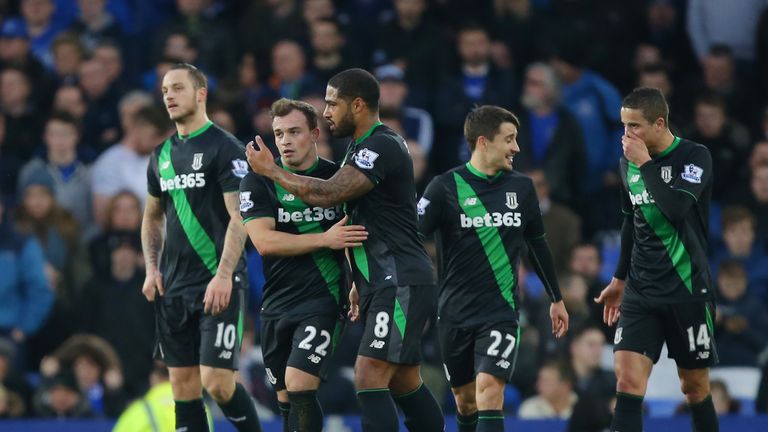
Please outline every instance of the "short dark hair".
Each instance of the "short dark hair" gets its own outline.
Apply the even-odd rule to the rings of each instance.
[[[491,139],[499,133],[499,129],[502,124],[508,122],[514,124],[518,129],[520,125],[518,118],[511,112],[501,107],[492,105],[486,105],[475,107],[466,117],[464,124],[464,134],[469,146],[470,151],[474,151],[477,139],[481,136]]]
[[[737,277],[746,278],[746,270],[743,264],[737,260],[729,259],[721,262],[718,267],[718,274],[723,276],[730,277]]]
[[[597,333],[603,334],[602,328],[598,325],[589,321],[577,326],[572,330],[571,339],[571,344],[578,340],[584,335],[589,332],[594,331],[599,332]]]
[[[623,108],[635,109],[640,110],[644,118],[650,123],[654,123],[659,118],[663,118],[667,126],[669,123],[669,107],[662,91],[659,88],[645,87],[636,88],[623,99],[622,104]]]
[[[718,108],[725,112],[727,111],[725,102],[722,97],[715,93],[711,92],[705,92],[696,98],[694,103],[694,107],[697,107],[699,105],[705,105]]]
[[[150,125],[159,132],[162,133],[166,131],[170,128],[169,119],[165,111],[154,106],[146,106],[137,111],[133,118],[134,123],[140,123]]]
[[[379,84],[375,77],[369,72],[360,68],[353,68],[342,71],[331,78],[328,82],[328,86],[335,88],[338,92],[339,97],[349,102],[354,99],[359,97],[363,100],[371,111],[378,111],[378,106],[380,94],[380,89]]]
[[[709,47],[708,54],[712,56],[719,57],[726,57],[733,60],[733,51],[728,45],[720,43],[715,43],[717,44],[713,44]]]
[[[456,34],[458,39],[461,34],[469,32],[483,32],[490,40],[490,33],[488,29],[480,24],[476,21],[466,21],[460,25]]]
[[[208,88],[208,83],[207,78],[204,73],[194,66],[190,64],[186,63],[175,63],[168,71],[177,70],[187,70],[189,74],[191,80],[195,89],[198,90],[202,88]]]
[[[555,358],[545,361],[541,368],[550,368],[556,370],[560,376],[560,380],[572,384],[575,382],[575,374],[570,364],[563,360]]]
[[[47,118],[46,123],[47,124],[53,121],[57,121],[71,125],[80,134],[80,124],[74,116],[68,112],[64,111],[55,111]]]
[[[295,110],[301,112],[305,117],[310,130],[313,130],[318,127],[317,113],[314,107],[310,104],[306,102],[298,100],[282,98],[273,103],[271,106],[271,114],[272,118],[286,116]]]
[[[753,230],[757,228],[756,220],[754,214],[747,207],[740,205],[736,205],[732,206],[729,206],[722,210],[721,221],[722,230],[725,230],[736,224],[744,222],[748,222],[751,226]]]
[[[669,75],[669,70],[665,65],[661,63],[651,63],[641,67],[640,72],[641,75],[650,74],[662,74]]]

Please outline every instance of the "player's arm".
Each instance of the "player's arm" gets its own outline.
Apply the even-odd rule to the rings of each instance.
[[[359,225],[345,225],[349,217],[345,216],[328,230],[322,233],[291,234],[276,230],[275,218],[269,217],[257,217],[246,219],[244,223],[247,233],[260,255],[265,256],[295,256],[313,252],[321,248],[340,249],[361,246],[363,241],[367,240],[367,233],[364,227]]]
[[[142,292],[148,301],[153,301],[157,293],[164,295],[163,280],[158,268],[160,255],[164,245],[165,223],[165,216],[160,198],[150,193],[147,197],[141,229],[142,247],[145,263],[145,281],[142,288]]]
[[[420,236],[424,238],[430,235],[438,228],[443,211],[443,200],[447,194],[440,175],[432,179],[425,190],[424,194],[419,200],[417,204],[417,212],[419,219],[419,224],[418,228]]]
[[[621,209],[623,216],[623,220],[621,229],[620,246],[620,254],[614,274],[614,278],[622,281],[626,279],[630,261],[634,240],[633,231],[634,231],[632,207],[628,197],[627,191],[622,183],[620,190],[620,194]]]
[[[372,190],[375,185],[372,179],[350,165],[346,165],[336,172],[332,178],[326,180],[294,174],[286,171],[273,163],[271,153],[258,135],[255,141],[260,150],[255,149],[253,141],[246,146],[246,153],[249,164],[254,171],[278,183],[288,191],[298,196],[306,203],[314,206],[331,207],[359,197]]]
[[[662,179],[659,165],[651,163],[646,163],[639,167],[648,191],[652,196],[657,206],[661,211],[673,224],[683,219],[691,207],[695,205],[709,180],[712,173],[712,163],[710,153],[706,148],[697,146],[684,160],[684,166],[683,171],[673,183],[667,184]]]
[[[239,208],[240,202],[238,192],[225,192],[223,196],[226,208],[229,215],[230,219],[225,236],[222,254],[217,270],[216,276],[228,279],[231,279],[235,268],[243,252],[246,238],[246,232],[243,226]]]

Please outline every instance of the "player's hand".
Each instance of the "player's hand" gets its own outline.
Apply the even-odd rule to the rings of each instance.
[[[550,315],[552,326],[552,332],[556,338],[560,338],[564,336],[569,327],[569,316],[565,307],[564,302],[561,300],[550,305]]]
[[[274,166],[273,156],[271,152],[263,141],[261,137],[257,135],[254,139],[254,141],[249,142],[246,146],[246,154],[247,160],[252,170],[258,174],[262,175],[266,175],[270,168]]]
[[[623,280],[613,278],[606,288],[602,290],[600,294],[594,301],[604,305],[603,317],[604,323],[610,326],[614,325],[617,322],[620,315],[620,309],[619,309],[623,296],[625,284]]]
[[[346,225],[348,219],[348,215],[346,215],[323,234],[323,246],[332,249],[341,249],[362,246],[362,242],[367,240],[368,234],[364,226],[358,225]]]
[[[155,300],[156,293],[159,293],[160,296],[164,295],[164,291],[162,274],[156,270],[147,270],[144,283],[142,288],[142,292],[145,297],[151,302]]]
[[[229,278],[218,276],[214,276],[209,283],[206,290],[203,301],[205,314],[211,312],[214,316],[226,309],[229,303],[233,284],[231,278]]]
[[[359,294],[356,288],[353,283],[353,285],[349,293],[349,301],[350,305],[348,313],[348,317],[351,322],[356,322],[359,318]]]
[[[639,167],[651,159],[646,145],[643,140],[642,140],[629,130],[622,137],[622,144],[624,156],[631,162]]]

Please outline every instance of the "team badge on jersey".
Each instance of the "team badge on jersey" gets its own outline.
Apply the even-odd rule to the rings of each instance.
[[[247,174],[248,170],[248,163],[244,160],[240,159],[231,160],[233,167],[232,171],[235,176],[242,178]]]
[[[195,153],[193,157],[192,167],[194,170],[198,170],[202,167],[202,163],[203,153]]]
[[[661,176],[662,180],[666,183],[669,183],[672,179],[672,167],[670,166],[662,166],[661,169]]]
[[[357,153],[354,158],[355,162],[360,168],[365,169],[373,169],[375,160],[379,157],[379,154],[369,149],[365,148]]]
[[[254,207],[254,203],[251,199],[251,191],[241,191],[240,194],[240,212],[246,212]]]
[[[506,195],[506,206],[511,209],[515,210],[518,206],[518,202],[516,192],[507,192]]]
[[[688,164],[690,165],[685,165],[681,177],[685,180],[691,183],[701,183],[701,178],[703,173],[703,169],[693,164]]]
[[[417,206],[417,215],[422,216],[426,213],[426,209],[431,202],[431,201],[423,197],[418,201]]]

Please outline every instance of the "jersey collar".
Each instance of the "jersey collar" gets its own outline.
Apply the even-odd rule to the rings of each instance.
[[[355,145],[359,144],[370,136],[377,127],[383,124],[381,121],[377,121],[369,130],[360,137],[359,138],[354,140]]]
[[[482,179],[490,182],[495,180],[502,175],[502,170],[498,171],[494,176],[490,176],[482,172],[477,169],[468,161],[465,165],[469,172],[474,175]]]
[[[213,122],[209,120],[209,121],[204,124],[203,126],[189,134],[189,135],[184,136],[177,132],[178,138],[185,140],[187,140],[196,137],[200,135],[210,128],[213,124]]]
[[[681,141],[680,137],[675,136],[672,144],[666,149],[662,152],[658,154],[653,157],[654,159],[663,157],[667,155],[676,149],[679,145]]]

